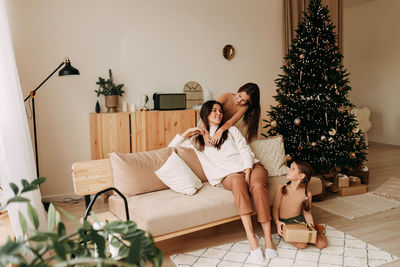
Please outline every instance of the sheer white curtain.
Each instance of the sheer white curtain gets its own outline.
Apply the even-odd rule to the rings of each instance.
[[[3,194],[6,199],[14,195],[8,184],[12,181],[21,188],[21,180],[24,179],[31,181],[36,178],[36,173],[33,150],[24,105],[22,93],[17,70],[6,9],[5,0],[0,0],[0,181],[4,190]],[[47,230],[47,225],[46,216],[41,199],[40,191],[26,192],[25,196],[30,199],[32,204],[38,212],[41,230]],[[29,221],[26,209],[26,205],[17,203],[8,207],[8,212],[15,236],[21,236],[22,232],[19,226],[18,211],[19,209]]]

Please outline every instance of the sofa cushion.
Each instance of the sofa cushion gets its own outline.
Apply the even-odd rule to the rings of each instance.
[[[174,149],[170,147],[169,147],[158,150],[127,154],[115,152],[109,154],[112,169],[114,186],[126,196],[130,196],[143,193],[169,188],[155,175],[154,171],[160,168],[165,162],[171,154]]]
[[[160,169],[156,170],[155,173],[162,182],[175,192],[187,195],[192,195],[196,193],[198,189],[202,188],[202,183],[196,175],[184,161],[173,151],[170,156]]]
[[[174,148],[179,157],[184,160],[186,164],[190,167],[197,177],[199,177],[202,182],[206,182],[208,181],[202,167],[197,155],[194,149],[192,148],[179,146]]]
[[[250,143],[251,150],[255,153],[255,157],[260,160],[260,161],[268,171],[268,176],[277,176],[287,174],[288,168],[286,165],[286,160],[283,141],[283,137],[279,135],[278,136],[270,137],[265,139],[255,140]]]
[[[131,220],[133,220],[137,223],[139,228],[149,231],[152,235],[156,236],[177,231],[199,225],[208,223],[238,215],[234,200],[231,192],[221,187],[216,187],[212,186],[208,183],[204,183],[203,187],[194,195],[188,196],[177,193],[169,189],[133,196],[128,198],[128,203]],[[110,211],[124,221],[125,215],[123,201],[120,197],[112,195],[109,199]]]

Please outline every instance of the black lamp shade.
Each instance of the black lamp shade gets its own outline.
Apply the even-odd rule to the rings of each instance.
[[[72,75],[79,75],[80,73],[78,69],[74,68],[71,64],[69,59],[66,59],[64,63],[65,63],[65,65],[59,72],[59,76]]]

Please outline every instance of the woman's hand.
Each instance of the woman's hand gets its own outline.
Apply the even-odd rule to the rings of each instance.
[[[221,129],[218,129],[212,137],[211,140],[211,142],[214,146],[219,143],[220,140],[222,136],[223,132],[224,131],[220,128]]]
[[[276,223],[277,230],[279,235],[283,237],[283,226],[286,224],[282,222],[278,220],[279,221],[274,222]]]
[[[195,134],[202,134],[202,130],[201,129],[197,127],[192,127],[194,128],[190,128],[185,131],[182,135],[182,137],[187,138],[188,138]]]
[[[250,179],[251,169],[249,168],[247,168],[244,170],[245,174],[245,179],[248,185],[250,185]]]

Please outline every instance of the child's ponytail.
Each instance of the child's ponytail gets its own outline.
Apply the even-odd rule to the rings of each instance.
[[[306,198],[305,199],[302,203],[302,206],[304,210],[308,212],[310,209],[310,202],[308,198],[307,190],[308,186],[308,181],[309,183],[308,179],[306,180],[305,181],[305,194]]]
[[[302,173],[306,176],[305,177],[303,181],[305,184],[305,199],[302,203],[302,206],[304,210],[308,212],[310,209],[310,201],[308,198],[307,190],[309,181],[310,181],[313,170],[309,163],[306,162],[302,160],[295,160],[294,162],[297,166],[299,169],[300,173]]]

